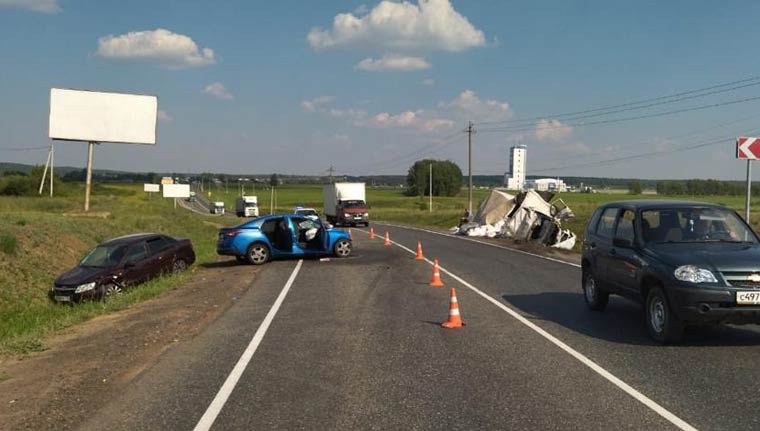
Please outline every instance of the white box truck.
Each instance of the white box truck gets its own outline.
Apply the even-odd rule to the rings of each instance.
[[[239,217],[259,217],[259,210],[257,202],[257,196],[243,196],[236,199],[236,215]]]
[[[323,188],[324,212],[325,216],[328,222],[336,226],[345,225],[369,225],[369,217],[368,208],[366,202],[366,192],[364,183],[335,183],[326,185]]]

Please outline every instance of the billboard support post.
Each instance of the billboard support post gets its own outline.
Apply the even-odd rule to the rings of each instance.
[[[50,197],[53,197],[53,191],[54,165],[54,144],[55,143],[51,142],[50,153]]]
[[[84,210],[85,212],[89,211],[90,202],[91,186],[92,170],[93,158],[93,154],[95,142],[90,141],[88,144],[88,161],[86,175],[86,180],[85,201]]]
[[[51,151],[49,150],[45,165],[44,167],[43,174],[40,185],[38,194],[40,195],[42,194],[46,178],[49,165],[50,165],[51,157]]]

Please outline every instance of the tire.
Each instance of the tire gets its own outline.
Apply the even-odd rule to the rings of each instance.
[[[340,239],[334,244],[333,251],[336,257],[341,258],[346,258],[351,254],[352,248],[351,244],[348,240],[344,239]]]
[[[246,256],[248,262],[254,265],[261,265],[267,262],[270,258],[270,249],[266,244],[262,243],[254,243],[249,247],[247,251]]]
[[[106,302],[113,297],[120,295],[123,291],[122,287],[114,283],[109,283],[101,286],[101,301]]]
[[[682,338],[683,334],[684,325],[672,311],[672,309],[661,287],[655,286],[650,289],[647,298],[645,306],[646,324],[651,337],[656,341],[660,343],[667,344],[677,342]]]
[[[583,273],[582,287],[584,295],[584,299],[589,309],[596,311],[604,311],[609,301],[609,292],[603,290],[597,283],[593,273],[590,269],[585,269]]]
[[[180,258],[175,260],[172,265],[172,273],[178,273],[183,271],[187,269],[187,264],[185,260]]]

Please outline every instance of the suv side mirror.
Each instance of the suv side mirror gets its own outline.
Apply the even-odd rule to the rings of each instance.
[[[615,238],[614,240],[613,238],[613,245],[614,247],[623,248],[633,248],[633,241],[626,239],[619,238]]]

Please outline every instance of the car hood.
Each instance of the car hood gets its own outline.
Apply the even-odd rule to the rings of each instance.
[[[102,268],[78,266],[62,274],[55,280],[55,285],[66,286],[74,286],[94,281],[110,273],[114,268]]]
[[[694,265],[712,270],[725,271],[760,271],[760,245],[744,243],[669,243],[667,244],[654,244],[647,247],[647,252],[662,262],[675,267],[683,265]]]

